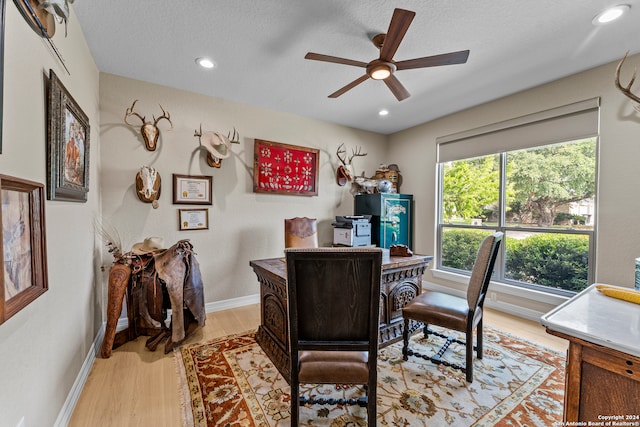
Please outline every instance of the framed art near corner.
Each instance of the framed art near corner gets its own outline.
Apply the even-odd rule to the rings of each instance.
[[[90,130],[88,118],[52,70],[50,70],[48,92],[48,141],[47,164],[47,199],[52,200],[86,202],[89,189],[89,142]]]
[[[45,228],[45,220],[44,185],[34,182],[4,175],[0,175],[1,202],[0,215],[1,228],[0,251],[2,255],[0,261],[0,325],[45,292],[48,288]]]
[[[256,139],[254,143],[254,174],[253,191],[257,193],[266,193],[311,196],[317,196],[318,190],[319,149],[315,149],[279,143]]]

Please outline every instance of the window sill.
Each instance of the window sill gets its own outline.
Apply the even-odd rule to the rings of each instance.
[[[490,284],[490,292],[495,292],[514,296],[538,302],[556,306],[561,304],[568,300],[569,297],[554,294],[520,287],[492,281]],[[467,284],[469,280],[468,276],[463,275],[447,271],[439,270],[434,268],[431,271],[434,278],[441,279],[457,283]],[[489,295],[487,295],[487,300],[490,300]]]

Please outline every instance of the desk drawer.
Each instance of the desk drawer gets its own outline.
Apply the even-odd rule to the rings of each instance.
[[[617,374],[624,377],[640,382],[640,358],[622,353],[618,353],[615,355],[608,352],[604,352],[588,347],[583,347],[583,363],[587,363],[601,368]]]

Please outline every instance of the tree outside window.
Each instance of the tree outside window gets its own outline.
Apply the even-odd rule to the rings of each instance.
[[[469,273],[475,259],[476,251],[482,238],[495,230],[504,231],[506,236],[503,254],[496,265],[494,280],[568,295],[586,288],[592,280],[590,273],[593,262],[592,248],[595,214],[596,138],[582,140],[502,153],[441,164],[441,198],[439,231],[440,253],[438,267]]]

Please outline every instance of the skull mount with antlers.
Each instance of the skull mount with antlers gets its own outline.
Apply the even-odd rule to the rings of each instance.
[[[127,120],[132,116],[138,117],[141,120],[142,124],[140,131],[144,140],[145,146],[148,151],[155,151],[157,147],[157,143],[159,135],[159,128],[156,126],[161,119],[166,119],[170,124],[172,130],[173,125],[170,119],[170,114],[165,111],[161,105],[160,105],[163,115],[157,118],[153,116],[153,122],[147,122],[146,117],[134,112],[134,107],[138,100],[134,100],[131,107],[126,110],[124,120],[128,125],[135,126]]]
[[[195,129],[194,136],[198,137],[200,141],[200,145],[207,149],[207,154],[206,160],[208,165],[220,169],[222,160],[230,156],[231,143],[239,144],[239,135],[234,126],[233,133],[229,132],[226,136],[219,132],[208,131],[202,132],[202,127],[200,124],[200,130]],[[219,147],[225,146],[224,151],[220,151]]]
[[[624,62],[629,54],[628,50],[617,66],[615,74],[615,84],[618,89],[626,96],[635,102],[634,109],[640,113],[640,96],[636,95],[631,92],[632,85],[634,84],[636,77],[636,70],[634,73],[629,82],[628,86],[623,86],[620,82],[620,72]]]
[[[368,153],[361,153],[361,146],[356,150],[352,150],[352,154],[347,161],[346,158],[346,149],[343,142],[338,148],[336,154],[342,165],[338,167],[336,174],[336,181],[339,186],[344,186],[348,182],[353,181],[355,175],[353,170],[352,161],[354,157],[366,156]]]

